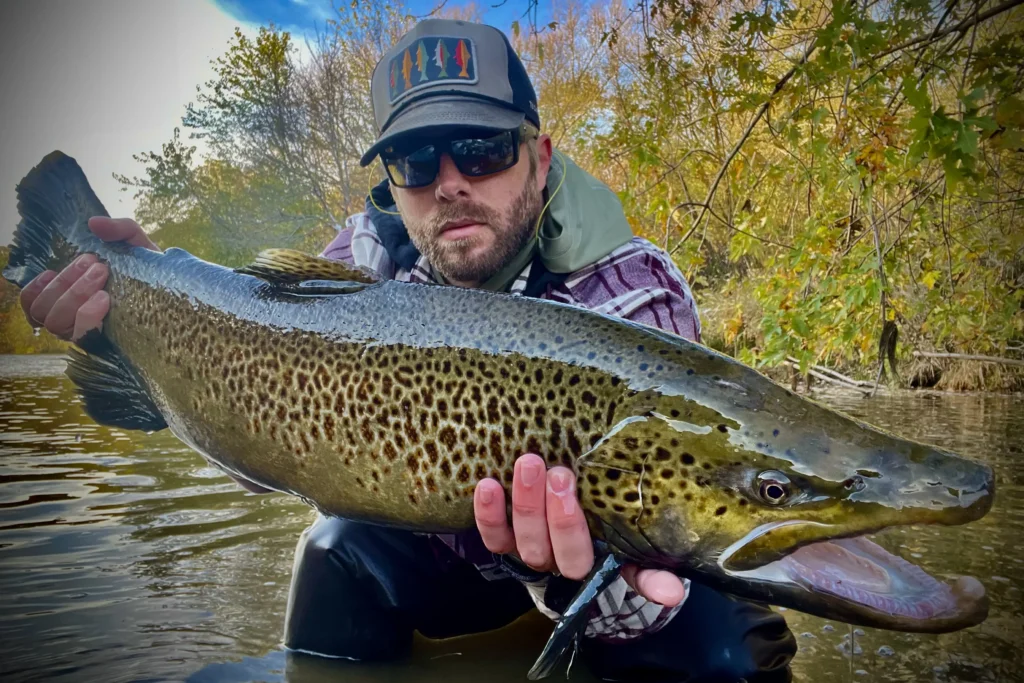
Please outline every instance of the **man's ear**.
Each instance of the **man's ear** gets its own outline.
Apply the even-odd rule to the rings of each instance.
[[[538,165],[536,182],[538,191],[543,191],[547,181],[547,176],[550,168],[553,149],[553,144],[549,135],[541,133],[538,137],[536,143]]]

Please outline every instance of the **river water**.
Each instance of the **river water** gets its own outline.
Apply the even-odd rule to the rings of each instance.
[[[525,674],[549,633],[551,624],[534,612],[504,630],[476,637],[437,642],[418,639],[412,661],[389,665],[358,665],[284,653],[281,636],[296,539],[314,516],[304,504],[288,496],[248,494],[166,432],[149,435],[96,426],[83,412],[58,357],[0,356],[0,679],[4,681],[188,681],[200,683],[247,681],[525,681]],[[818,399],[901,435],[946,447],[990,464],[996,472],[997,496],[990,515],[966,527],[910,527],[877,534],[875,540],[940,577],[970,573],[987,585],[992,605],[989,619],[977,627],[947,635],[918,635],[856,628],[787,610],[783,611],[801,646],[793,667],[797,682],[1024,682],[1024,546],[1024,398],[932,395],[861,397],[821,394]],[[595,680],[579,665],[571,670],[572,681]]]

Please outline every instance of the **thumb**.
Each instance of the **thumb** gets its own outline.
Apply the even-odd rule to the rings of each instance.
[[[623,567],[622,576],[630,587],[640,595],[650,601],[668,607],[673,607],[682,602],[685,597],[685,588],[682,580],[674,574],[668,571],[652,569],[642,569],[633,564]]]

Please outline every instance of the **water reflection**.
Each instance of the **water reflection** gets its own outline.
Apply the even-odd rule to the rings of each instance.
[[[492,680],[521,681],[545,639],[546,621],[534,614],[500,632],[439,643],[418,640],[412,664],[356,665],[282,653],[280,641],[295,541],[313,516],[306,506],[288,496],[247,494],[165,432],[149,436],[96,426],[83,413],[57,359],[0,357],[0,644],[0,680],[187,680],[204,683],[250,680],[291,681]],[[1024,464],[1021,433],[1024,428],[1024,401],[1009,398],[932,396],[860,398],[825,396],[826,402],[902,435],[940,445],[989,462],[997,474],[997,495],[991,515],[964,528],[914,527],[877,534],[876,541],[942,577],[970,573],[984,581],[992,601],[991,617],[982,625],[956,634],[925,636],[856,628],[789,611],[784,612],[801,645],[793,670],[798,681],[1024,681],[1024,617],[1021,606],[1024,514]],[[571,680],[594,680],[577,666]]]

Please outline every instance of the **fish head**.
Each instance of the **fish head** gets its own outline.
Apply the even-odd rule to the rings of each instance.
[[[662,566],[736,595],[862,625],[908,631],[945,632],[980,623],[987,615],[987,598],[979,581],[964,576],[947,585],[863,537],[892,526],[924,524],[958,525],[983,517],[991,507],[994,491],[993,470],[944,450],[903,439],[814,404],[801,420],[778,421],[779,412],[754,411],[745,416],[734,410],[728,415],[677,397],[672,408],[662,405],[644,415],[628,417],[580,461],[580,502],[593,518],[592,528],[619,552],[647,566]]]

